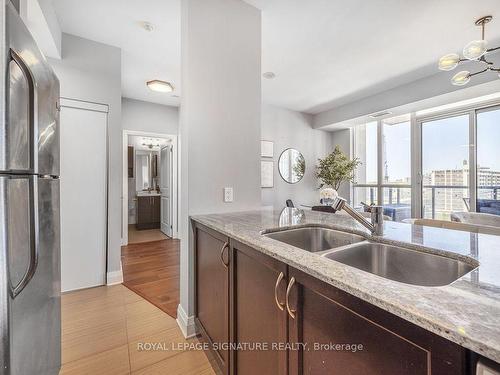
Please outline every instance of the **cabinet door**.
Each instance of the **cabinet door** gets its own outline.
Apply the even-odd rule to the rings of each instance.
[[[285,309],[286,265],[257,251],[237,242],[232,242],[231,294],[232,298],[231,315],[231,336],[233,344],[245,344],[240,349],[232,352],[231,373],[239,375],[269,374],[278,375],[283,375],[287,373],[287,359],[286,344],[288,340],[287,335],[287,314]],[[265,345],[259,348],[254,344]],[[284,344],[280,348],[279,343]]]
[[[137,229],[148,229],[150,225],[151,221],[152,211],[151,206],[151,202],[150,197],[145,197],[139,196],[137,199]]]
[[[224,374],[228,374],[229,368],[229,352],[226,347],[229,342],[229,266],[230,262],[229,239],[221,234],[196,223],[195,230],[195,256],[196,320],[197,327],[202,335],[202,339],[209,343],[212,349],[211,353],[214,361],[219,369]]]
[[[434,374],[463,374],[465,365],[465,350],[461,347],[350,295],[294,269],[289,269],[289,292],[288,305],[291,311],[289,315],[289,334],[291,343],[305,345],[305,349],[290,352],[289,360],[290,374],[343,374],[425,375]],[[342,347],[335,347],[334,344],[349,344]]]
[[[153,203],[152,208],[152,223],[154,223],[158,229],[160,224],[161,208],[161,197],[159,196],[155,196],[151,198]]]

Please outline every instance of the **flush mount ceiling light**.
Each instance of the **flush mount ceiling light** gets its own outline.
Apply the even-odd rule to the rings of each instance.
[[[146,84],[150,89],[154,91],[163,93],[172,92],[174,89],[171,83],[165,81],[159,80],[151,80],[146,83]]]
[[[484,39],[485,33],[485,25],[491,21],[493,17],[491,16],[486,16],[479,19],[475,22],[475,26],[480,26],[482,33],[481,40],[475,40],[470,42],[464,47],[463,52],[464,59],[455,53],[452,53],[445,55],[439,59],[438,66],[440,70],[446,71],[450,71],[456,68],[461,62],[476,61],[483,64],[483,69],[479,71],[472,73],[470,71],[464,70],[457,73],[452,77],[451,82],[454,85],[461,86],[467,84],[473,76],[481,74],[490,71],[498,73],[500,78],[500,67],[495,68],[493,63],[486,58],[487,54],[493,51],[500,49],[500,47],[490,48],[488,50],[488,42]]]

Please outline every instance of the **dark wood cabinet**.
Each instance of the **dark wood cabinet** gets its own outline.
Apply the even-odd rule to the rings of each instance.
[[[229,342],[229,269],[231,255],[229,249],[229,239],[217,232],[205,227],[196,225],[195,230],[195,278],[196,294],[195,303],[196,317],[195,321],[198,330],[202,333],[202,337],[213,349],[210,353],[216,365],[218,373],[229,374],[229,366],[230,354],[226,347]]]
[[[287,358],[286,347],[278,345],[288,341],[287,334],[287,315],[284,302],[287,280],[287,268],[285,264],[262,254],[247,246],[237,242],[233,242],[231,247],[232,253],[231,282],[231,294],[232,298],[230,319],[232,344],[241,345],[242,349],[232,352],[231,373],[242,375],[264,374],[285,375],[287,371]]]
[[[128,178],[133,178],[134,176],[134,147],[132,146],[128,146],[127,152],[128,158]]]
[[[161,196],[146,196],[137,196],[137,221],[136,226],[138,230],[147,229],[153,229],[160,228],[161,204]]]
[[[215,372],[227,375],[245,375],[249,374],[270,375],[376,374],[393,375],[461,375],[471,373],[467,368],[470,352],[464,348],[356,297],[347,293],[202,225],[194,223],[195,251],[196,323],[203,340],[212,344],[230,343],[239,350],[212,350],[207,354],[212,355]]]
[[[465,374],[465,349],[406,321],[299,271],[289,268],[289,305],[294,317],[289,314],[289,340],[300,349],[289,353],[289,374],[293,375],[324,374],[343,374],[426,375]]]

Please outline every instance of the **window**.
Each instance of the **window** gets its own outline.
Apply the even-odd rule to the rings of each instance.
[[[422,217],[444,220],[450,220],[450,213],[458,211],[467,211],[470,205],[469,184],[469,114],[439,119],[422,123],[422,175],[423,179],[422,200]]]
[[[361,208],[361,202],[368,204],[378,204],[378,190],[377,186],[364,187],[354,186],[354,192],[353,203],[356,208]]]
[[[410,121],[399,122],[394,123],[384,119],[382,132],[383,136],[382,146],[383,152],[383,184],[411,185],[411,143],[410,139],[411,135],[410,125]]]
[[[382,133],[383,137],[382,146],[382,156],[383,174],[382,179],[383,197],[382,204],[384,207],[384,214],[391,217],[393,221],[401,221],[405,219],[411,218],[411,125],[409,116],[402,116],[382,121]]]
[[[354,144],[355,154],[363,164],[358,168],[356,175],[356,183],[353,188],[353,205],[359,209],[361,202],[380,204],[384,205],[384,214],[389,216],[398,221],[411,217],[411,125],[408,115],[385,120],[381,122],[372,122],[355,128]],[[380,145],[378,141],[379,129],[382,136]],[[378,159],[381,153],[381,160]],[[377,168],[381,165],[382,169]]]
[[[476,210],[480,212],[500,215],[500,149],[498,146],[498,139],[500,139],[500,108],[497,107],[483,111],[477,112],[477,168],[476,172],[477,190]]]
[[[377,185],[377,122],[372,122],[367,124],[359,126],[355,128],[355,143],[354,147],[355,151],[355,156],[363,163],[356,169],[355,179],[357,184],[370,185]]]
[[[357,169],[355,173],[355,183],[353,191],[353,197],[352,204],[356,207],[361,207],[361,201],[368,204],[377,203],[377,157],[378,137],[377,122],[371,122],[369,123],[357,126],[354,130],[354,155],[360,160],[361,164]]]
[[[497,144],[500,137],[500,107],[497,94],[494,102],[485,102],[482,106],[478,100],[467,101],[467,107],[448,106],[442,108],[442,112],[430,111],[421,111],[414,114],[412,119],[407,115],[375,121],[355,127],[353,140],[354,154],[363,163],[356,172],[352,203],[359,210],[361,202],[384,205],[384,214],[397,221],[412,217],[420,217],[444,220],[450,220],[452,212],[472,211],[500,215],[500,149]],[[415,155],[411,154],[414,145]],[[420,176],[415,180],[411,179]]]

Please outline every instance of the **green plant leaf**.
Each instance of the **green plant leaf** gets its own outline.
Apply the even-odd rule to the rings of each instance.
[[[354,175],[356,168],[362,164],[360,160],[357,158],[350,160],[348,156],[341,151],[339,145],[336,145],[333,151],[323,159],[318,159],[318,164],[316,172],[317,177],[321,181],[320,188],[328,186],[338,190],[343,182],[354,182]]]

